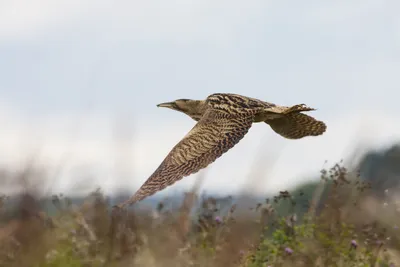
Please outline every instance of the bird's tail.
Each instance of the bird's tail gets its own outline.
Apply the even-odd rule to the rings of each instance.
[[[327,127],[325,123],[317,120],[310,116],[300,113],[302,111],[308,111],[315,110],[304,105],[296,105],[289,108],[282,113],[287,115],[274,119],[266,120],[265,123],[269,124],[272,129],[277,133],[282,136],[289,139],[299,139],[308,136],[317,136],[323,134],[326,130]]]

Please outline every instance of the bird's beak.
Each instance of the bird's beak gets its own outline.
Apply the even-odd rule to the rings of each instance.
[[[167,102],[165,103],[161,103],[156,106],[158,107],[173,108],[177,105],[173,102]]]

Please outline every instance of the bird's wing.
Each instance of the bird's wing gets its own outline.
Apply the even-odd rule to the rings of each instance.
[[[317,120],[310,116],[300,113],[294,112],[286,115],[280,118],[273,119],[265,121],[275,132],[284,137],[290,139],[299,139],[308,136],[316,136],[321,135],[325,132],[327,127],[325,123]]]
[[[205,113],[202,118],[182,140],[175,146],[156,170],[141,187],[132,198],[118,206],[122,207],[134,203],[161,190],[186,176],[193,174],[206,167],[238,143],[249,130],[253,122],[254,112],[243,112],[240,114],[228,114],[212,108],[209,108]]]

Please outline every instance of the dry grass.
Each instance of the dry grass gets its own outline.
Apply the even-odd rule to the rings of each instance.
[[[369,186],[359,180],[356,174],[350,173],[340,165],[336,165],[331,169],[322,172],[321,181],[312,195],[303,194],[298,190],[280,192],[277,196],[262,203],[255,203],[251,210],[237,202],[223,212],[219,206],[223,202],[214,198],[200,198],[198,194],[201,178],[191,192],[186,193],[183,201],[178,209],[166,208],[167,203],[160,203],[156,210],[130,210],[123,214],[112,214],[108,200],[99,190],[87,197],[84,204],[74,207],[66,197],[54,196],[50,201],[57,211],[54,215],[49,216],[43,208],[44,201],[39,199],[35,193],[28,191],[19,198],[18,205],[10,206],[6,198],[1,198],[0,255],[0,266],[144,266],[148,267],[209,266],[275,266],[389,266],[400,263],[398,223],[400,208],[395,192],[386,192],[386,199],[379,200],[369,193]]]

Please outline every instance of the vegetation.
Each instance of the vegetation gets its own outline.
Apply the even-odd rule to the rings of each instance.
[[[156,266],[164,267],[211,266],[271,267],[288,266],[369,266],[390,267],[400,263],[400,236],[398,228],[400,207],[396,197],[396,188],[383,189],[380,195],[373,193],[378,191],[371,186],[370,179],[361,179],[358,172],[344,168],[342,164],[336,164],[331,169],[321,171],[320,182],[307,184],[293,190],[280,192],[277,196],[266,199],[249,207],[248,203],[232,198],[219,199],[199,196],[195,190],[184,195],[182,203],[177,207],[169,205],[168,201],[160,202],[155,209],[131,209],[123,213],[116,213],[112,211],[109,199],[98,190],[87,197],[79,206],[65,196],[54,196],[50,199],[41,199],[30,191],[20,196],[16,205],[11,205],[11,200],[5,197],[1,198],[0,266],[62,267],[67,266]],[[52,209],[49,213],[49,203]]]

